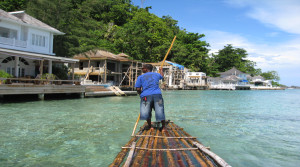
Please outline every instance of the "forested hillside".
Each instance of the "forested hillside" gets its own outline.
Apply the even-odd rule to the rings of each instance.
[[[168,60],[176,62],[194,71],[201,71],[206,73],[211,76],[215,76],[220,72],[230,69],[233,65],[242,71],[253,75],[262,74],[261,69],[255,69],[255,63],[246,59],[247,55],[247,51],[241,48],[235,48],[230,45],[225,46],[217,55],[209,55],[209,44],[203,40],[204,34],[188,32],[183,28],[177,25],[178,21],[169,16],[164,16],[161,18],[149,12],[152,7],[141,8],[134,6],[130,0],[31,0],[6,0],[0,2],[0,8],[6,11],[24,10],[30,15],[65,33],[66,35],[56,36],[54,42],[54,51],[57,56],[70,57],[78,53],[97,48],[109,51],[117,54],[122,52],[130,55],[133,59],[140,60],[144,62],[157,62],[162,60],[168,49],[175,35],[177,36],[176,41],[168,57]]]

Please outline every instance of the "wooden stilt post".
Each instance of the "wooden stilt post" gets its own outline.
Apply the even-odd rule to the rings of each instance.
[[[104,67],[105,65],[104,72],[104,76],[105,74],[104,79],[104,83],[107,83],[107,60],[105,58],[105,62]]]
[[[74,70],[75,63],[71,63],[72,71],[72,79],[73,81],[72,81],[74,85],[74,77],[75,77]]]
[[[136,62],[136,67],[135,80],[134,82],[138,81],[137,80],[138,73],[137,75],[138,71],[138,62]]]

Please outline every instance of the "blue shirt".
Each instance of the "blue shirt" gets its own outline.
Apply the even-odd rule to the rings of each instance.
[[[162,74],[152,72],[148,72],[138,77],[135,86],[137,88],[141,88],[142,86],[142,91],[140,95],[141,98],[145,96],[157,94],[161,94],[161,91],[159,87],[159,80],[164,78],[160,75]]]

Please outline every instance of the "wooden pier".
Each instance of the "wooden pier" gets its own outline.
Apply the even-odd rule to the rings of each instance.
[[[167,131],[160,131],[159,128],[160,122],[155,122],[151,124],[154,126],[154,130],[150,130],[147,126],[146,122],[137,133],[137,134],[133,136],[127,144],[123,147],[110,166],[111,167],[116,167],[121,166],[125,167],[134,166],[181,166],[199,166],[203,167],[210,166],[214,166],[231,167],[224,160],[217,155],[212,152],[206,147],[201,144],[196,138],[190,135],[181,128],[172,122],[168,121],[166,124]]]
[[[50,94],[79,94],[80,98],[87,97],[92,97],[115,96],[120,96],[137,95],[137,91],[123,91],[115,86],[110,86],[110,87],[98,85],[80,85],[78,80],[59,80],[37,79],[11,78],[7,79],[8,78],[0,78],[1,83],[0,84],[0,97],[8,95],[38,95],[39,100],[44,100],[45,95]],[[5,83],[2,81],[6,81]]]
[[[80,85],[38,85],[22,83],[17,83],[19,84],[6,84],[0,85],[0,94],[1,96],[8,95],[20,95],[37,94],[39,98],[39,99],[43,100],[46,93],[47,94],[80,94],[81,97],[84,97],[85,89],[85,87]]]

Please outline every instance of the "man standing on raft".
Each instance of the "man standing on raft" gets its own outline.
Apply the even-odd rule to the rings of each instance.
[[[141,101],[140,104],[140,119],[143,120],[147,120],[148,125],[151,130],[153,130],[153,128],[151,125],[152,108],[154,108],[155,112],[156,121],[161,121],[162,125],[161,130],[165,132],[165,120],[164,107],[164,103],[159,85],[159,80],[163,79],[163,72],[161,68],[159,69],[160,73],[156,73],[152,72],[153,66],[150,64],[144,64],[142,68],[142,71],[144,74],[138,77],[135,86],[137,90],[138,94],[140,94]]]

